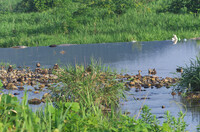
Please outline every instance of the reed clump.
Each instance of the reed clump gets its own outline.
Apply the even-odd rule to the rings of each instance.
[[[187,92],[191,92],[200,91],[200,61],[199,57],[196,57],[196,59],[191,60],[189,65],[185,65],[187,66],[184,68],[183,67],[183,71],[181,75],[180,82],[178,83],[178,87],[182,89],[183,90],[187,90]]]
[[[123,93],[124,89],[124,84],[116,80],[118,74],[114,72],[109,69],[109,67],[102,66],[99,62],[95,61],[92,61],[90,65],[86,66],[83,65],[69,66],[65,68],[61,71],[55,73],[59,78],[58,77],[59,82],[62,82],[62,86],[54,88],[52,92],[54,96],[58,97],[57,99],[64,101],[74,102],[78,102],[84,107],[88,109],[95,108],[96,108],[96,105],[99,109],[106,110],[110,110],[111,106],[115,104],[115,106],[119,104],[119,98],[123,99],[125,97]],[[55,92],[53,91],[59,91],[59,93]],[[91,109],[94,110],[96,109]]]

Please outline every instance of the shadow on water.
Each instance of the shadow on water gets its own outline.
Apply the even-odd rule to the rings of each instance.
[[[92,56],[95,59],[101,59],[103,63],[120,72],[122,69],[127,71],[127,73],[132,74],[137,74],[138,70],[142,70],[142,75],[147,75],[148,68],[156,68],[158,77],[169,77],[178,76],[171,73],[176,71],[177,66],[185,66],[185,64],[189,64],[191,58],[195,58],[196,56],[200,54],[200,46],[199,42],[195,41],[180,42],[175,45],[170,41],[154,41],[152,42],[138,42],[134,43],[130,42],[122,43],[96,44],[79,45],[63,46],[59,46],[54,48],[46,47],[34,47],[23,49],[0,48],[0,60],[3,62],[9,62],[12,64],[16,64],[16,66],[28,66],[34,69],[37,62],[40,62],[43,67],[52,67],[55,63],[59,63],[63,65],[79,63],[80,64],[89,64]],[[158,89],[154,88],[144,89],[145,91],[140,92],[136,92],[134,88],[129,91],[129,95],[127,95],[128,101],[121,101],[121,107],[122,111],[127,111],[131,113],[130,116],[137,114],[142,105],[144,100],[135,100],[135,98],[142,98],[148,94],[149,99],[145,100],[145,104],[146,104],[152,109],[152,113],[157,115],[157,117],[163,117],[165,112],[168,110],[172,112],[170,113],[175,116],[181,109],[183,112],[187,112],[185,119],[189,125],[188,130],[193,132],[200,121],[200,108],[199,103],[191,103],[187,102],[177,95],[171,96],[172,88],[168,89],[164,87]],[[29,97],[41,97],[43,93],[36,95],[33,94],[33,92],[29,92]],[[185,108],[181,103],[185,104],[187,108]],[[162,109],[162,105],[166,106]],[[20,97],[24,96],[22,94]]]

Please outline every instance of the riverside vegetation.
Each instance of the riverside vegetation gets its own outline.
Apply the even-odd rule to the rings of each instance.
[[[124,85],[121,81],[117,80],[117,74],[108,68],[103,66],[96,62],[93,61],[89,66],[77,65],[75,67],[71,66],[52,72],[58,76],[58,80],[63,85],[50,87],[51,91],[51,96],[47,96],[44,107],[33,112],[27,103],[27,92],[24,93],[24,97],[20,104],[17,98],[9,94],[0,94],[0,131],[50,131],[56,132],[63,131],[133,131],[145,131],[143,132],[152,131],[164,132],[168,131],[181,132],[185,131],[187,125],[184,121],[184,113],[180,112],[177,118],[171,116],[170,112],[166,112],[165,120],[161,125],[155,115],[151,115],[150,109],[146,106],[141,106],[142,114],[138,113],[138,117],[130,117],[127,115],[122,113],[117,110],[120,98],[125,100],[124,91]]]
[[[189,65],[185,65],[187,66],[181,69],[183,69],[183,73],[181,74],[180,83],[179,81],[177,89],[183,92],[184,92],[187,97],[187,99],[192,99],[199,100],[200,98],[200,92],[199,94],[200,88],[200,58],[198,57],[196,57],[196,59],[191,60]]]
[[[34,46],[45,46],[53,44],[62,44],[66,43],[75,44],[100,43],[109,42],[125,42],[135,40],[140,41],[163,40],[167,40],[171,39],[172,35],[175,34],[180,38],[191,38],[200,36],[200,19],[199,12],[200,8],[198,4],[199,0],[125,0],[127,1],[119,0],[111,0],[107,1],[101,0],[29,0],[1,0],[0,3],[0,47],[10,47],[19,45]]]

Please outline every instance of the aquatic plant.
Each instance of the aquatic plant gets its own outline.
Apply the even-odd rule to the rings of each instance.
[[[200,91],[200,58],[198,57],[195,58],[197,59],[193,59],[191,60],[189,65],[185,65],[187,66],[184,68],[183,67],[183,71],[181,75],[180,82],[178,83],[178,87],[182,89],[182,90],[193,91]]]
[[[111,107],[112,104],[118,105],[119,99],[124,97],[123,91],[124,89],[123,83],[120,82],[116,80],[116,75],[118,74],[114,72],[109,69],[109,67],[102,66],[99,62],[95,61],[92,60],[91,64],[87,66],[81,65],[70,66],[70,64],[68,67],[64,68],[64,70],[59,72],[59,71],[55,73],[58,77],[60,82],[62,82],[62,86],[54,88],[52,92],[53,95],[64,101],[77,102],[78,102],[82,105],[88,109],[92,108],[96,108],[93,106],[97,106],[100,108],[104,110]],[[59,90],[60,91],[59,93],[55,92]]]

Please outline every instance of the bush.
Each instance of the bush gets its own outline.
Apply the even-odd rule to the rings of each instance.
[[[170,1],[164,1],[163,4],[167,4],[168,5],[164,5],[164,9],[162,6],[159,10],[158,8],[158,12],[169,12],[178,14],[179,13],[199,13],[200,9],[200,0],[172,0]]]
[[[62,3],[66,0],[23,0],[17,5],[16,9],[17,11],[26,12],[40,11],[44,11],[57,6],[62,5]]]
[[[89,0],[83,1],[85,0],[77,0],[77,2],[81,3],[80,8],[75,12],[74,13],[75,16],[79,17],[80,15],[89,17],[90,18],[94,19],[96,17],[104,18],[107,17],[112,17],[116,15],[120,15],[126,13],[126,11],[130,8],[134,8],[135,6],[135,0],[125,0],[127,1],[121,0]]]

